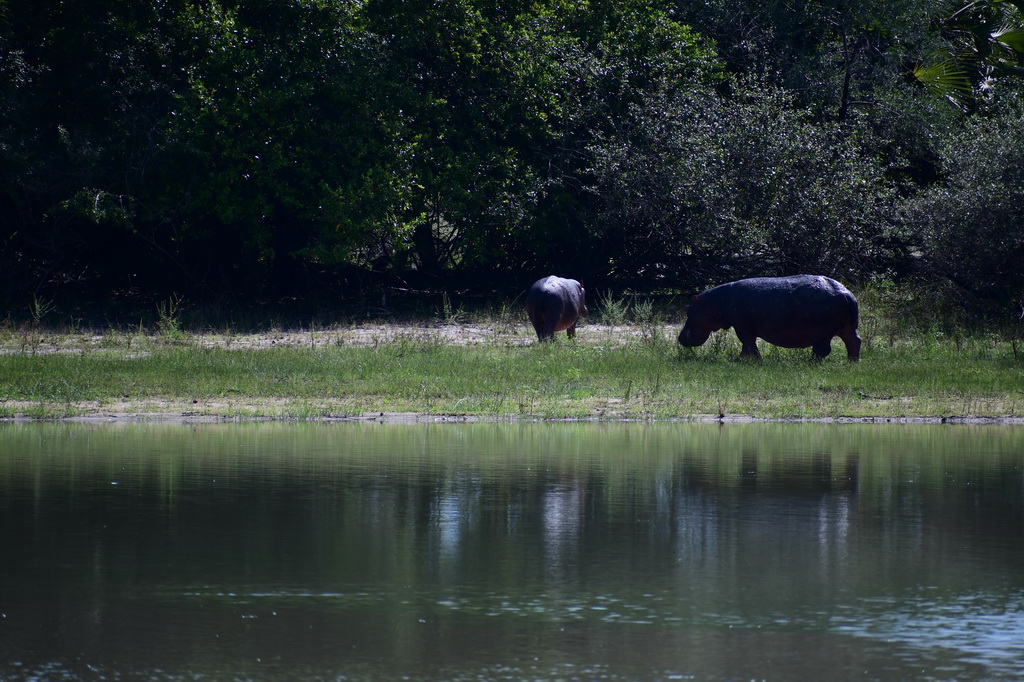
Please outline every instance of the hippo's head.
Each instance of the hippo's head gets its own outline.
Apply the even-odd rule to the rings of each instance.
[[[719,330],[727,326],[720,322],[716,307],[698,295],[693,297],[691,303],[687,308],[687,319],[678,336],[678,343],[688,347],[699,346],[706,342],[712,332]]]

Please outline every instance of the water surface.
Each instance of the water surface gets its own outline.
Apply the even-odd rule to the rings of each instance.
[[[632,424],[14,424],[0,424],[0,679],[452,679],[822,679],[1015,679],[1024,676],[1024,430],[1018,427],[926,425]]]

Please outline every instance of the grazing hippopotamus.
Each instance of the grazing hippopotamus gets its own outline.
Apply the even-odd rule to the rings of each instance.
[[[577,280],[551,276],[537,280],[528,291],[526,302],[528,316],[540,340],[553,340],[555,332],[566,330],[568,338],[574,338],[578,318],[588,314],[585,302],[585,290]]]
[[[694,296],[687,310],[687,320],[678,337],[679,343],[684,346],[701,346],[712,332],[733,327],[742,345],[741,357],[761,358],[755,341],[761,338],[774,345],[789,348],[812,347],[815,358],[824,359],[831,351],[831,339],[838,335],[846,345],[849,360],[858,361],[861,342],[858,332],[859,307],[855,296],[842,284],[828,277],[809,275],[798,275],[789,277],[745,279],[720,285]]]

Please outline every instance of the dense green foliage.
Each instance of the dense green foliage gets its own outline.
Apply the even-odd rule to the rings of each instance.
[[[793,3],[714,0],[708,2],[417,0],[154,0],[148,3],[7,0],[0,3],[0,298],[10,310],[69,297],[171,296],[231,301],[366,294],[387,285],[515,292],[543,273],[574,276],[590,286],[688,292],[735,277],[814,271],[857,284],[885,281],[942,293],[947,308],[968,311],[978,319],[1009,319],[1024,292],[1024,177],[1024,3],[1007,0],[928,2],[920,0]]]

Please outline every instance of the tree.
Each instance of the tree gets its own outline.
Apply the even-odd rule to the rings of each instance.
[[[148,221],[154,239],[172,240],[198,274],[220,285],[264,286],[278,293],[304,290],[310,265],[344,262],[368,241],[391,207],[400,202],[399,150],[388,109],[371,96],[385,57],[382,46],[365,29],[357,7],[346,3],[283,3],[199,4],[173,20],[181,39],[187,81],[170,114],[174,123],[169,132],[175,159],[165,167],[168,191],[162,191],[160,213],[170,217],[174,232],[167,235],[166,221]]]
[[[901,71],[908,40],[913,41],[921,29],[916,23],[922,3],[917,0],[822,0],[796,4],[787,0],[712,0],[704,3],[679,3],[680,18],[714,38],[720,54],[731,73],[756,78],[769,85],[785,88],[793,94],[797,105],[814,111],[822,118],[845,121],[857,110],[869,110],[878,104],[878,91],[892,87]]]
[[[157,28],[160,12],[176,10],[172,2],[143,5],[103,1],[84,4],[51,2],[7,4],[3,22],[3,112],[2,145],[9,154],[2,185],[8,199],[3,223],[11,228],[3,245],[16,286],[57,287],[73,282],[92,281],[108,287],[131,287],[128,277],[139,270],[146,247],[129,238],[123,227],[133,219],[137,206],[134,196],[160,146],[160,118],[173,87],[173,69],[166,68],[167,45]]]
[[[1024,254],[1024,165],[1024,138],[1019,134],[1024,127],[1024,97],[1016,93],[998,105],[998,116],[970,119],[960,132],[949,137],[941,147],[940,171],[943,179],[909,203],[910,219],[921,227],[923,235],[923,275],[931,280],[952,282],[963,305],[979,316],[1008,314],[1010,308],[1024,296],[1024,274],[1020,267]]]
[[[698,82],[713,79],[717,69],[710,46],[672,19],[666,9],[639,2],[601,2],[487,3],[453,0],[442,2],[369,3],[367,10],[368,27],[388,43],[392,96],[400,102],[399,133],[407,150],[409,180],[403,232],[396,232],[385,253],[396,267],[410,266],[433,277],[454,271],[500,273],[506,276],[559,266],[598,270],[586,218],[589,198],[583,190],[588,140],[611,125],[661,79]]]
[[[537,274],[544,271],[573,272],[590,281],[616,274],[615,260],[623,255],[622,244],[613,236],[620,229],[612,215],[602,209],[600,197],[595,201],[595,189],[601,185],[598,159],[602,146],[633,126],[632,114],[657,92],[697,90],[714,95],[713,87],[725,82],[721,66],[710,43],[677,20],[668,9],[644,2],[593,2],[584,10],[536,20],[541,31],[533,49],[555,96],[548,118],[551,122],[545,146],[540,149],[539,170],[545,181],[533,219],[524,228],[510,250],[515,267]]]
[[[715,98],[709,91],[658,95],[635,107],[630,126],[595,146],[594,193],[607,211],[605,239],[617,242],[615,269],[620,277],[652,280],[692,288],[743,276],[795,274],[802,272],[831,274],[846,280],[857,280],[874,271],[887,270],[900,255],[891,240],[900,230],[889,210],[895,190],[883,171],[839,125],[817,122],[811,113],[794,108],[786,93],[761,83],[741,85],[731,98]]]
[[[990,93],[1001,78],[1024,76],[1024,3],[1020,0],[973,0],[964,5],[961,0],[955,3],[946,3],[943,13],[933,18],[933,29],[941,38],[942,44],[930,58],[921,60],[911,69],[914,79],[929,90],[945,98],[964,111],[973,111],[977,105],[977,99]]]

